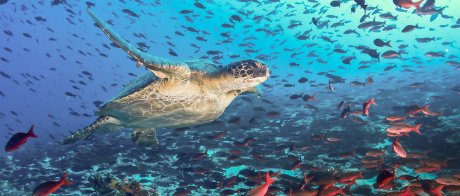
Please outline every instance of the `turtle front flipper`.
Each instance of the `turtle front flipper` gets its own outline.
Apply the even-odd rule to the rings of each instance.
[[[133,141],[134,142],[139,145],[150,146],[156,145],[159,144],[156,134],[156,129],[154,128],[135,128],[131,136],[131,137]]]
[[[159,57],[153,56],[147,53],[140,50],[125,40],[111,29],[106,22],[103,21],[88,8],[89,15],[94,19],[96,23],[107,36],[110,39],[121,48],[126,51],[129,55],[137,61],[137,66],[144,66],[155,74],[159,78],[174,80],[183,82],[189,80],[191,73],[190,68],[185,63],[177,62]]]
[[[75,143],[76,141],[84,139],[88,137],[97,132],[99,132],[106,131],[104,132],[112,131],[116,131],[120,129],[120,127],[116,124],[120,124],[118,120],[112,117],[108,116],[102,116],[95,120],[92,124],[91,124],[84,128],[77,131],[63,140],[63,144],[68,144]]]

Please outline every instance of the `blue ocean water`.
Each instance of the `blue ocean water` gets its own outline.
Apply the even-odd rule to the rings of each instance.
[[[134,195],[244,195],[265,182],[265,172],[277,180],[269,186],[267,195],[309,194],[314,195],[364,195],[395,194],[403,192],[410,186],[413,193],[434,194],[436,187],[445,195],[460,195],[459,127],[460,87],[459,78],[460,2],[453,0],[425,0],[420,7],[401,8],[391,1],[253,0],[225,1],[217,0],[195,1],[72,1],[68,0],[24,1],[2,0],[0,4],[1,39],[0,62],[0,106],[1,143],[6,145],[15,133],[26,132],[32,124],[37,138],[30,138],[17,151],[0,153],[1,195],[30,195],[40,183],[59,179],[65,172],[74,184],[61,187],[55,195],[100,195],[124,191]],[[159,128],[157,132],[159,144],[154,146],[138,146],[131,141],[131,128],[111,133],[100,133],[72,144],[62,145],[63,139],[97,119],[96,110],[112,99],[130,82],[150,71],[141,67],[111,41],[94,22],[87,10],[87,6],[117,33],[136,47],[152,55],[177,61],[195,59],[207,60],[224,70],[226,65],[246,59],[258,59],[270,68],[270,77],[258,87],[261,94],[245,93],[238,96],[214,122],[183,128]],[[398,134],[401,147],[395,145],[395,135],[387,134],[393,126],[400,132],[407,124],[411,125],[421,124],[420,133]],[[378,178],[383,176],[386,170],[397,179],[378,186]],[[363,115],[363,107],[373,97],[377,105],[370,105],[368,116]],[[409,25],[418,26],[410,32],[401,32]],[[407,152],[406,157],[401,157],[401,148]],[[375,43],[377,39],[383,40],[384,46]],[[367,5],[365,11],[357,2]],[[391,55],[396,58],[385,58],[385,53]],[[403,118],[394,122],[395,116]]]

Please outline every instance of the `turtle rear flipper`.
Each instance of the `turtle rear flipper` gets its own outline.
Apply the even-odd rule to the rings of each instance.
[[[154,128],[135,128],[131,136],[131,137],[133,141],[134,142],[139,145],[150,146],[156,145],[159,144],[156,134],[156,129]]]
[[[111,29],[106,22],[103,21],[97,16],[88,8],[89,15],[94,19],[96,23],[107,36],[110,39],[121,48],[126,51],[129,55],[137,61],[137,66],[144,66],[155,74],[158,78],[167,78],[171,80],[181,81],[182,82],[186,81],[190,78],[191,72],[189,67],[185,63],[175,62],[171,60],[159,57],[153,56],[147,53],[140,50],[125,40]]]
[[[91,124],[84,128],[77,131],[63,140],[63,144],[68,144],[75,143],[76,141],[84,139],[88,137],[97,132],[102,132],[117,131],[120,127],[116,124],[120,124],[118,120],[112,117],[108,116],[102,116],[97,119]]]

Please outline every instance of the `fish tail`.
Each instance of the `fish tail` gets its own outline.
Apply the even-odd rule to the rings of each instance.
[[[34,132],[33,133],[34,127],[34,125],[32,125],[29,130],[27,134],[29,138],[30,137],[37,138],[37,134],[36,136]]]
[[[406,189],[404,193],[404,195],[410,195],[411,191],[410,187],[411,185],[411,184],[410,182]]]
[[[422,4],[424,0],[421,0],[415,3],[415,8],[416,6],[417,10],[420,10],[421,8],[421,2]]]
[[[419,129],[423,124],[418,124],[413,127],[414,132],[419,133],[417,134],[421,134],[421,133]]]
[[[73,183],[67,179],[68,174],[67,173],[63,173],[65,174],[61,177],[60,182],[60,184],[65,185],[69,185]]]
[[[423,113],[427,115],[431,114],[430,113],[429,109],[430,105],[427,105],[423,106],[421,110],[422,112]]]
[[[275,179],[271,178],[270,177],[269,172],[267,172],[266,175],[266,181],[265,185],[269,185],[273,183],[274,181],[275,183]]]
[[[369,104],[372,104],[377,105],[374,98],[371,98],[369,102]]]
[[[443,189],[445,185],[443,184],[441,185],[440,185],[432,190],[431,193],[433,193],[433,194],[441,196],[442,195],[441,192],[442,188]]]

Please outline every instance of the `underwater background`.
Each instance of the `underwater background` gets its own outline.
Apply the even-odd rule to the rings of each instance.
[[[0,143],[6,145],[14,133],[27,131],[33,124],[37,138],[29,138],[25,144],[13,152],[0,151],[0,195],[30,195],[40,183],[59,179],[65,172],[73,183],[58,190],[57,195],[203,195],[244,195],[265,182],[265,172],[277,180],[269,186],[267,195],[366,195],[401,194],[406,191],[421,195],[460,195],[460,47],[460,0],[426,0],[420,7],[400,8],[391,0],[366,0],[366,12],[358,1],[288,0],[245,0],[233,1],[215,0],[193,1],[102,0],[94,1],[48,0],[0,0],[0,120],[1,132]],[[74,131],[86,126],[95,120],[94,112],[113,97],[127,84],[149,70],[136,67],[136,63],[122,50],[116,47],[94,23],[86,10],[88,6],[126,40],[153,55],[176,60],[205,59],[222,66],[244,59],[258,59],[270,67],[270,78],[259,87],[261,94],[248,93],[238,96],[216,121],[198,126],[178,129],[158,128],[159,145],[151,147],[138,146],[130,140],[131,130],[96,135],[73,144],[63,145],[62,140]],[[419,135],[413,131],[398,136],[399,147],[388,127],[409,125],[422,124]],[[363,107],[372,97],[377,105],[370,105],[368,116],[363,115]],[[408,25],[418,25],[412,31],[402,32]],[[401,158],[400,149],[404,148],[408,155]],[[385,43],[379,47],[375,39],[382,39]],[[379,179],[391,179],[380,186]],[[421,15],[416,10],[427,11]]]

